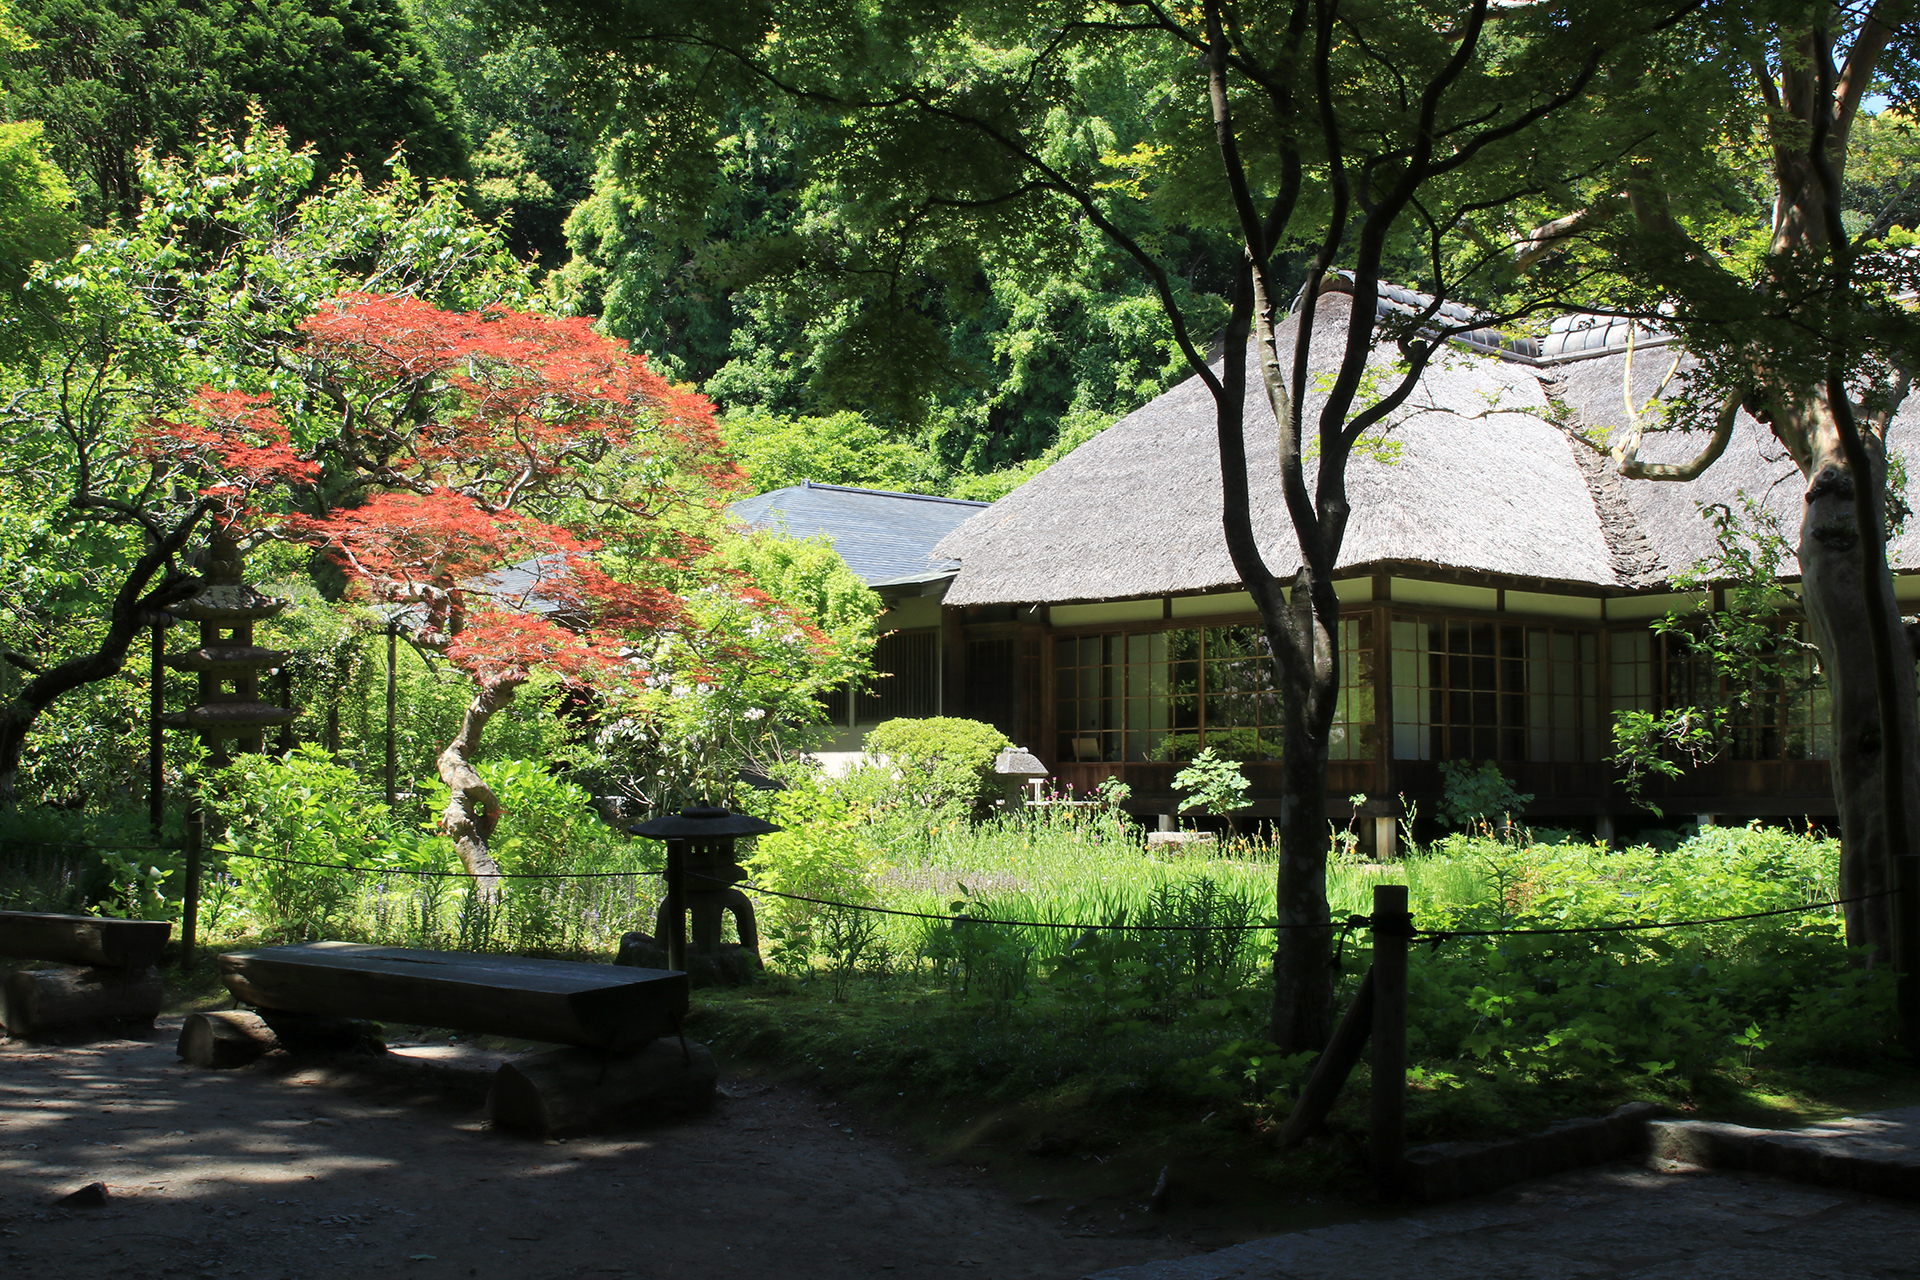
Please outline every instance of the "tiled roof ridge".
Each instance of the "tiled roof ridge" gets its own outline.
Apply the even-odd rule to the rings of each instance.
[[[1636,346],[1645,349],[1668,346],[1677,340],[1676,336],[1637,319],[1607,314],[1571,311],[1553,318],[1544,337],[1513,336],[1488,324],[1453,336],[1449,341],[1465,349],[1522,365],[1541,367],[1606,356],[1625,350],[1630,333]],[[1433,296],[1386,281],[1378,282],[1377,316],[1409,316],[1425,310]],[[1438,317],[1450,324],[1475,323],[1484,318],[1473,307],[1457,301],[1445,301],[1439,306]],[[1351,273],[1337,271],[1324,279],[1321,292],[1351,293]],[[1304,297],[1295,300],[1296,311]]]
[[[850,493],[974,507],[984,507],[992,505],[986,501],[962,499],[938,495],[912,493],[833,484],[806,479],[800,485],[787,487]]]

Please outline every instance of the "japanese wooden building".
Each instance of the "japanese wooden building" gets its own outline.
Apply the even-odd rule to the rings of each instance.
[[[1602,829],[1633,813],[1607,760],[1613,711],[1695,701],[1708,674],[1649,625],[1678,606],[1717,601],[1674,593],[1669,579],[1715,551],[1701,506],[1753,497],[1796,537],[1803,482],[1763,426],[1742,414],[1726,452],[1694,483],[1627,481],[1575,434],[1608,435],[1657,392],[1675,357],[1658,335],[1638,330],[1629,389],[1625,321],[1561,321],[1541,340],[1491,336],[1436,363],[1383,448],[1354,458],[1348,478],[1353,513],[1339,564],[1342,693],[1332,741],[1327,813],[1344,824],[1356,793],[1382,818],[1410,799],[1432,813],[1444,760],[1495,761],[1533,801],[1526,816],[1537,822]],[[1121,776],[1141,814],[1173,812],[1179,763],[1209,745],[1246,762],[1257,814],[1277,810],[1279,702],[1257,617],[1223,546],[1213,401],[1193,378],[1126,417],[1029,482],[938,538],[912,589],[943,594],[937,617],[925,606],[893,623],[938,674],[917,676],[931,711],[992,721],[1077,788]],[[1744,818],[1831,814],[1828,708],[1817,679],[1762,692],[1719,757],[1646,791],[1669,815]],[[1244,420],[1256,532],[1268,564],[1284,579],[1300,562],[1281,494],[1272,419],[1256,392]],[[1899,601],[1920,605],[1920,536],[1909,529],[1893,541]],[[1680,461],[1698,450],[1700,437],[1649,437],[1644,457]],[[1348,296],[1323,296],[1317,335],[1343,334]],[[1315,362],[1333,367],[1332,335]]]

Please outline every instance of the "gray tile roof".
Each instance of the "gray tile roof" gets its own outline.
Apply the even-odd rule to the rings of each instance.
[[[920,579],[957,570],[958,562],[931,555],[937,542],[988,505],[982,502],[806,482],[735,502],[730,511],[748,527],[779,529],[796,538],[825,535],[857,575],[870,585],[908,578]]]

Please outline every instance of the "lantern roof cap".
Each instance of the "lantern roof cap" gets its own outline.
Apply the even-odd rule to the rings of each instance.
[[[1035,779],[1049,777],[1051,772],[1037,756],[1025,748],[1016,746],[1007,748],[1000,752],[995,761],[994,771],[997,776],[1027,779]]]
[[[688,839],[699,840],[764,834],[783,830],[778,826],[748,814],[734,812],[722,807],[694,806],[626,828],[630,834],[652,839]]]

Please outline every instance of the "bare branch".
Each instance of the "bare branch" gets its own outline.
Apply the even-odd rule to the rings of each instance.
[[[1681,464],[1652,463],[1641,460],[1638,455],[1644,432],[1637,417],[1630,427],[1627,435],[1610,450],[1617,471],[1623,478],[1660,481],[1688,481],[1696,478],[1721,457],[1726,448],[1743,399],[1742,393],[1735,391],[1727,395],[1717,417],[1715,428],[1706,446],[1693,459]]]

